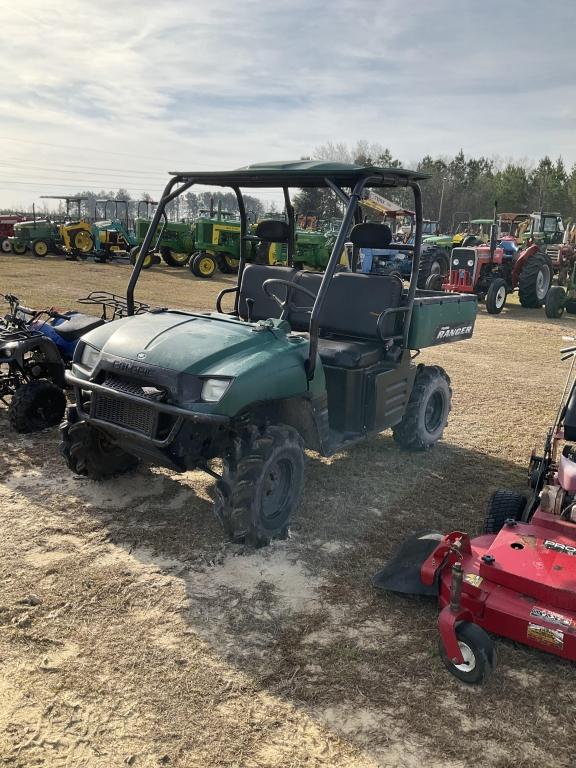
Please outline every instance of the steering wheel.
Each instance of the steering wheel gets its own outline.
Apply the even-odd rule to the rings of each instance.
[[[291,293],[294,290],[302,292],[315,301],[317,296],[314,292],[298,284],[284,279],[272,278],[264,281],[262,287],[267,296],[273,299],[278,305],[283,313],[288,309],[295,311],[310,311],[312,307],[297,307],[292,305],[290,301]],[[272,292],[271,288],[272,284],[283,285],[287,288],[286,299],[282,300],[279,296]]]

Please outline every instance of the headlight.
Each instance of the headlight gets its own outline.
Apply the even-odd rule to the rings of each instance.
[[[227,390],[231,382],[231,379],[207,379],[203,382],[201,397],[202,401],[207,402],[218,402],[223,396]]]
[[[468,260],[467,264],[470,268],[471,267],[474,265],[474,260],[470,259],[471,260]]]
[[[80,364],[84,367],[89,370],[93,370],[98,362],[100,355],[100,350],[93,347],[87,344],[85,344],[81,354],[80,360]]]
[[[454,258],[452,262],[454,266],[458,266],[459,264],[459,260],[455,258]]]

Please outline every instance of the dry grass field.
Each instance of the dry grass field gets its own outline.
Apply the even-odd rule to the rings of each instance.
[[[487,496],[499,486],[523,489],[530,450],[541,445],[559,397],[565,370],[558,360],[563,335],[576,332],[576,317],[547,322],[543,311],[528,311],[513,303],[497,318],[481,309],[473,339],[423,353],[422,358],[446,367],[454,389],[453,412],[443,441],[426,455],[401,452],[388,434],[327,460],[309,454],[305,496],[294,521],[291,538],[254,553],[227,543],[210,511],[214,480],[201,473],[176,474],[152,467],[101,485],[70,475],[58,454],[56,429],[28,437],[9,432],[5,410],[0,410],[0,762],[11,768],[235,767],[240,768],[509,767],[574,766],[576,665],[499,640],[497,672],[483,689],[465,687],[447,673],[438,658],[434,603],[373,593],[370,578],[407,534],[420,528],[479,530]],[[93,288],[125,292],[128,267],[2,256],[0,263],[0,292],[15,292],[27,304],[72,308],[76,299]],[[155,305],[212,308],[217,291],[234,282],[230,276],[202,282],[186,271],[160,267],[144,273],[136,296]]]

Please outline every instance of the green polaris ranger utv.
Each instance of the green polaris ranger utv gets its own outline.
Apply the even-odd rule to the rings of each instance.
[[[167,184],[130,277],[127,293],[129,316],[91,331],[79,342],[67,380],[76,393],[61,429],[61,450],[70,470],[98,481],[130,470],[143,461],[180,471],[203,469],[216,479],[214,510],[231,538],[258,546],[285,535],[303,489],[305,448],[329,456],[356,442],[391,427],[396,441],[406,449],[425,450],[441,439],[451,406],[450,378],[439,366],[414,363],[419,349],[471,337],[477,309],[476,296],[417,291],[422,225],[421,174],[412,171],[329,162],[299,161],[255,165],[228,172],[177,172]],[[237,195],[241,225],[241,244],[237,285],[220,292],[214,312],[161,308],[142,315],[133,314],[135,290],[144,259],[166,204],[196,184],[231,187]],[[366,187],[408,188],[413,192],[416,225],[414,245],[399,246],[414,253],[409,287],[396,275],[363,274],[357,270],[360,248],[387,248],[393,238],[389,226],[363,222],[359,202]],[[295,269],[295,221],[289,188],[318,188],[330,189],[347,207],[324,274]],[[249,233],[242,189],[283,189],[288,221],[262,220],[255,229],[260,242],[286,243],[287,265],[249,264],[246,260]],[[339,263],[346,242],[351,242],[350,268],[344,271]]]

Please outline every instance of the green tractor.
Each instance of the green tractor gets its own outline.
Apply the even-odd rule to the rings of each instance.
[[[219,201],[217,210],[201,210],[193,226],[194,251],[190,258],[189,267],[193,275],[203,278],[211,278],[218,269],[225,274],[235,274],[238,270],[238,266],[240,254],[240,239],[241,223],[236,214],[223,210]]]
[[[70,471],[99,481],[135,469],[141,461],[183,472],[201,468],[216,480],[214,510],[230,538],[256,546],[267,544],[273,537],[285,537],[303,491],[306,448],[328,457],[390,427],[397,444],[413,451],[430,449],[442,436],[451,407],[450,379],[440,366],[413,362],[419,349],[471,337],[477,310],[476,296],[447,295],[417,290],[422,223],[421,173],[406,170],[318,161],[299,161],[253,165],[239,170],[173,174],[162,195],[127,287],[128,317],[107,324],[84,335],[78,344],[67,380],[76,396],[61,427],[61,451]],[[141,270],[166,204],[196,184],[232,188],[237,196],[241,226],[239,267],[236,285],[220,291],[215,312],[160,308],[137,316],[134,295]],[[415,244],[402,246],[413,253],[413,271],[407,287],[397,275],[362,274],[358,269],[361,248],[388,248],[393,237],[389,226],[363,222],[359,202],[365,187],[407,188],[413,193],[416,219]],[[295,224],[289,189],[316,188],[331,190],[346,207],[324,274],[296,269]],[[287,265],[247,263],[248,225],[242,189],[284,189],[288,221],[260,220],[254,233],[261,241],[286,245]],[[353,244],[349,270],[338,268],[347,241]]]
[[[70,232],[73,238],[76,231],[72,232],[76,223],[88,226],[86,222],[82,219],[81,206],[86,198],[63,196],[42,196],[43,199],[54,199],[66,201],[66,215],[63,221],[47,217],[43,219],[36,218],[35,213],[32,220],[18,223],[14,225],[14,235],[9,240],[12,250],[16,254],[24,254],[29,249],[35,257],[44,257],[49,254],[61,254],[65,243],[64,237],[70,238]],[[71,217],[71,208],[77,208],[77,217]]]
[[[192,226],[189,222],[182,222],[169,221],[164,214],[163,219],[156,229],[151,250],[144,263],[143,268],[148,268],[159,262],[158,254],[167,265],[176,268],[181,268],[187,264],[194,249],[194,238]],[[151,213],[158,203],[152,201],[142,200],[138,202],[137,216],[134,221],[135,247],[132,252],[132,263],[136,262],[140,247],[145,239],[151,224]],[[141,213],[144,205],[146,213]]]

